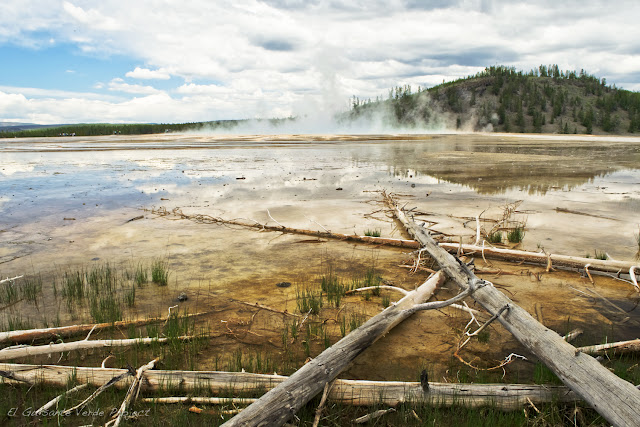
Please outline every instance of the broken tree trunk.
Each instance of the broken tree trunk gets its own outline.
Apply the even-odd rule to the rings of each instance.
[[[6,348],[0,351],[0,361],[23,357],[62,352],[86,349],[110,347],[130,346],[141,344],[164,343],[168,341],[168,338],[138,338],[134,339],[95,340],[89,341],[85,340],[66,343],[53,344],[37,346],[22,346]],[[177,337],[176,339],[185,340],[194,338],[190,336]]]
[[[336,379],[328,397],[332,401],[355,406],[370,406],[379,404],[393,406],[403,403],[410,403],[447,406],[452,405],[459,405],[471,407],[492,406],[506,410],[517,409],[528,403],[528,398],[536,404],[554,402],[572,403],[580,400],[578,396],[565,386],[513,384],[463,384],[430,382],[427,393],[419,382],[398,382],[351,380]],[[143,374],[142,390],[149,392],[176,390],[183,392],[208,390],[213,393],[257,393],[272,389],[286,380],[285,376],[236,372],[204,371],[175,371],[151,370]],[[7,364],[0,363],[0,371],[10,376],[19,376],[19,379],[4,378],[4,382],[11,383],[46,384],[51,386],[66,387],[71,378],[80,383],[100,387],[114,378],[122,376],[122,380],[114,383],[113,387],[122,389],[129,388],[133,379],[128,370],[124,369],[83,367],[51,365]]]
[[[491,284],[477,288],[472,297],[491,314],[497,313],[505,307],[510,307],[497,320],[526,348],[534,354],[548,367],[569,387],[580,396],[612,424],[622,426],[640,426],[640,391],[631,384],[615,375],[597,362],[594,358],[578,351],[555,332],[545,327],[538,322],[526,311],[514,303]],[[482,283],[469,268],[439,246],[424,229],[408,218],[391,197],[385,195],[385,199],[397,218],[440,266],[450,279],[452,279],[463,291]]]
[[[436,287],[444,281],[443,273],[437,273],[417,289],[410,293],[393,306],[389,307],[349,334],[298,370],[281,384],[267,393],[258,400],[229,421],[224,425],[231,426],[263,426],[282,425],[289,419],[304,405],[323,389],[326,383],[332,381],[361,353],[395,326],[411,315],[410,309],[430,298]]]
[[[160,317],[147,319],[128,321],[119,321],[107,323],[74,325],[41,329],[19,330],[0,332],[0,343],[10,342],[15,344],[33,342],[31,341],[39,340],[63,338],[87,334],[92,330],[97,331],[114,327],[118,327],[141,326],[162,321],[166,321],[167,317]],[[190,317],[201,316],[208,313],[196,313],[185,316]]]

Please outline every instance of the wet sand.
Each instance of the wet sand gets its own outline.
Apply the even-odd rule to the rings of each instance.
[[[475,241],[475,222],[467,221],[485,210],[485,218],[500,218],[504,204],[522,200],[515,218],[526,223],[525,249],[583,256],[602,250],[616,259],[634,260],[640,208],[640,139],[535,137],[518,138],[504,135],[387,135],[323,136],[287,135],[253,136],[157,135],[153,136],[0,140],[0,273],[2,277],[39,272],[60,272],[72,266],[85,267],[104,262],[130,265],[160,257],[169,261],[171,272],[168,288],[148,285],[138,291],[135,308],[126,310],[126,317],[144,317],[165,312],[182,290],[193,296],[182,305],[193,311],[223,306],[215,322],[227,318],[247,319],[256,311],[229,303],[230,297],[295,311],[295,289],[315,285],[329,266],[344,279],[360,275],[373,264],[386,281],[411,290],[427,277],[396,266],[406,257],[401,250],[333,242],[310,243],[307,237],[249,230],[155,216],[147,210],[156,207],[177,208],[190,215],[201,214],[312,229],[325,228],[335,232],[360,235],[369,229],[379,229],[384,238],[403,235],[382,210],[380,190],[397,193],[402,201],[426,214],[419,218],[432,224],[431,228],[465,241]],[[500,265],[511,271],[525,270],[522,276],[487,276],[526,309],[535,314],[535,304],[542,301],[545,324],[558,330],[575,325],[586,326],[594,337],[636,338],[640,329],[631,286],[605,277],[596,277],[597,291],[631,313],[624,316],[597,298],[587,298],[573,289],[595,286],[575,273],[560,272],[536,277],[544,268]],[[414,379],[417,368],[425,364],[446,377],[457,332],[469,319],[452,311],[419,314],[360,356],[346,377],[376,379]],[[488,344],[476,343],[473,351],[484,360],[497,360],[520,347],[500,326],[495,326]],[[54,307],[44,302],[38,309],[21,302],[0,314],[20,311],[37,323]],[[349,297],[347,309],[371,315],[380,309],[379,301]],[[267,334],[278,329],[280,321],[262,311],[254,320],[257,333]],[[399,362],[378,371],[369,368],[381,358]],[[289,288],[277,288],[274,284],[285,280],[295,284]],[[444,289],[437,297],[443,298],[455,291]],[[144,219],[127,222],[142,214]]]

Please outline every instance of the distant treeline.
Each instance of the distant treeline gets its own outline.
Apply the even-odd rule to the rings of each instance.
[[[198,122],[171,124],[83,124],[65,125],[53,127],[41,127],[33,129],[14,131],[0,131],[0,138],[29,137],[83,136],[116,135],[120,134],[125,135],[159,134],[161,133],[212,130],[224,131],[231,130],[244,123],[248,123],[248,120],[218,120],[220,121]],[[285,117],[284,119],[257,120],[257,122],[266,122],[273,126],[277,126],[282,123],[294,119]]]
[[[381,99],[362,101],[355,96],[352,101],[350,114],[343,119],[356,120],[366,117],[381,117],[389,126],[418,127],[445,123],[450,127],[512,132],[579,133],[634,133],[640,131],[640,93],[621,89],[606,84],[606,80],[589,74],[584,71],[562,71],[557,65],[541,66],[528,72],[517,71],[514,67],[492,66],[472,76],[441,84],[425,90],[419,87],[416,93],[408,85],[391,89],[387,99]]]

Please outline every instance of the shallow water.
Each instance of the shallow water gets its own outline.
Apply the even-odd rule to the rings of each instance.
[[[0,140],[0,273],[3,277],[42,271],[62,271],[70,265],[87,266],[106,261],[129,265],[159,257],[170,261],[171,274],[168,288],[147,287],[139,291],[135,308],[126,312],[131,318],[166,312],[181,290],[196,296],[183,304],[200,311],[230,297],[294,310],[296,286],[276,289],[275,282],[290,281],[297,285],[312,282],[330,266],[344,277],[359,275],[373,263],[387,281],[411,289],[425,278],[396,266],[405,258],[402,251],[336,242],[309,243],[306,237],[241,229],[158,216],[142,209],[179,207],[185,214],[200,214],[317,230],[322,227],[335,232],[363,234],[367,229],[379,229],[383,236],[402,236],[382,210],[379,191],[395,192],[408,207],[417,207],[433,230],[472,242],[475,238],[475,216],[484,211],[483,218],[501,218],[503,205],[522,200],[514,219],[526,222],[525,249],[584,256],[602,250],[615,259],[633,260],[639,248],[635,239],[640,221],[640,139],[518,138],[497,135],[247,136],[162,135],[158,136]],[[508,286],[513,298],[533,313],[535,301],[544,300],[546,324],[559,326],[566,322],[566,306],[576,309],[575,322],[581,324],[605,309],[593,300],[587,301],[595,312],[584,313],[584,298],[567,287],[588,285],[574,273],[560,273],[540,282],[527,275],[525,287],[519,276],[503,276],[495,280]],[[432,330],[414,331],[434,315],[422,314],[388,337],[399,358],[408,357],[413,364],[423,355],[408,356],[399,348],[418,333],[420,338],[410,343],[414,347],[432,338],[441,343],[431,349],[432,356],[451,348],[447,319],[441,316],[434,326],[442,334],[431,338]],[[390,377],[390,373],[371,374],[364,366],[386,351],[380,342],[356,362],[350,376]],[[598,277],[603,294],[618,301],[629,301],[629,285]],[[13,308],[38,321],[51,306],[45,303],[35,312],[21,304]],[[618,335],[638,334],[636,311],[618,331]],[[354,300],[349,304],[371,313],[378,309],[377,303]],[[507,335],[498,342],[517,347]],[[127,222],[142,214],[144,219]]]

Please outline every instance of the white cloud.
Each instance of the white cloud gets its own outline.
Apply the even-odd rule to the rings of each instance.
[[[150,95],[163,93],[163,92],[151,86],[147,86],[132,84],[125,83],[123,79],[119,78],[114,78],[109,84],[109,90],[112,91],[122,92],[131,94],[142,95]]]
[[[156,70],[152,70],[144,68],[136,67],[133,71],[127,72],[124,76],[137,79],[154,79],[167,80],[171,78],[170,74],[165,71],[166,70],[160,69]]]
[[[155,0],[100,0],[3,0],[0,6],[0,42],[40,48],[53,38],[56,44],[71,43],[87,55],[116,55],[130,58],[133,64],[144,64],[121,76],[112,76],[110,83],[95,87],[138,99],[159,96],[174,109],[174,121],[200,119],[187,115],[197,111],[207,119],[298,114],[340,109],[353,94],[363,98],[385,96],[390,87],[403,84],[427,86],[475,73],[488,65],[505,64],[528,70],[541,64],[557,63],[562,68],[583,68],[625,88],[637,88],[640,83],[640,27],[636,22],[640,12],[639,2],[625,0],[605,8],[600,1],[565,1],[515,2],[503,0],[418,1],[412,0],[358,0],[354,2],[278,0],[195,0],[177,3],[165,1],[160,8]],[[121,77],[144,80],[178,78],[185,81],[167,88],[173,80],[157,87],[127,83]],[[124,100],[120,99],[98,109],[111,111],[110,117],[123,110]],[[43,111],[39,114],[60,115],[54,111]],[[95,116],[92,121],[105,121],[104,116]],[[77,121],[73,115],[63,121]],[[2,109],[0,118],[10,113]],[[25,97],[37,97],[24,91]]]

